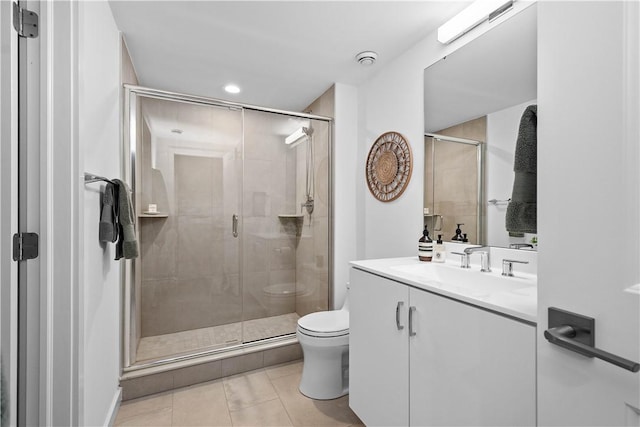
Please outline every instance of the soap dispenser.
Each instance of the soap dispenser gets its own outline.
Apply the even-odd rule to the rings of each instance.
[[[459,227],[462,225],[464,225],[464,223],[458,223],[455,231],[456,235],[452,237],[452,241],[458,241],[462,242],[464,241],[464,237],[463,237],[461,228]]]
[[[444,244],[443,243],[442,239],[442,235],[438,235],[438,238],[435,245],[433,245],[433,257],[432,261],[435,262],[445,262],[446,256],[446,249]]]
[[[418,245],[418,257],[420,261],[431,261],[433,256],[433,240],[429,237],[429,233],[426,224],[423,231],[423,236],[419,238]]]

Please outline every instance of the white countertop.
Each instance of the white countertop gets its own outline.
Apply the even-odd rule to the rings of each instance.
[[[394,258],[354,261],[350,263],[355,268],[372,273],[422,289],[490,310],[533,323],[537,323],[537,276],[530,274],[521,273],[512,278],[501,277],[501,272],[495,269],[491,272],[482,273],[474,266],[468,270],[460,268],[457,262],[436,263],[419,261],[416,256],[403,258]],[[453,283],[445,283],[425,274],[420,274],[416,271],[422,268],[435,271],[440,268],[443,273],[450,273],[465,280],[467,286],[457,286]],[[490,289],[482,285],[482,280],[487,281],[493,280],[501,285],[498,289]],[[477,281],[477,287],[468,285]]]

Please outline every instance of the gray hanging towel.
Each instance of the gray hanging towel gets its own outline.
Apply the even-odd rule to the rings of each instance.
[[[514,166],[514,180],[511,200],[506,211],[506,230],[510,232],[525,233],[537,233],[537,105],[530,105],[525,110],[521,117],[515,151]]]
[[[108,182],[103,193],[101,212],[99,227],[99,240],[102,242],[116,242],[118,235],[117,212],[116,213],[117,205],[115,196],[116,194],[116,190],[114,184]]]
[[[128,187],[123,181],[117,179],[112,181],[118,186],[117,190],[118,198],[118,212],[119,238],[116,244],[116,250],[115,259],[118,260],[124,257],[126,259],[132,259],[138,257],[138,246],[135,227],[135,217]]]

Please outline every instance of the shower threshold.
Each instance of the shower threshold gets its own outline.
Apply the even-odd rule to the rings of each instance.
[[[169,358],[180,358],[195,353],[222,351],[227,348],[234,348],[243,344],[258,342],[266,339],[290,335],[295,333],[299,317],[297,313],[289,313],[287,314],[210,327],[154,336],[145,337],[140,340],[138,347],[136,364],[144,365],[156,362]]]

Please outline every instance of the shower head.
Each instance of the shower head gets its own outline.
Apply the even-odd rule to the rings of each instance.
[[[309,127],[301,127],[294,132],[290,135],[285,138],[285,143],[291,147],[295,146],[302,142],[305,137],[311,136],[313,132],[313,128]]]

